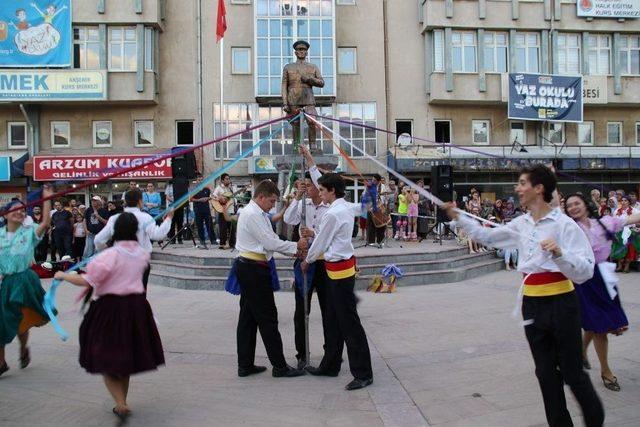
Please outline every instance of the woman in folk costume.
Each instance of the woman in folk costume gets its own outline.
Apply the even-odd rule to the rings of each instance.
[[[623,227],[625,228],[619,231],[618,238],[624,247],[619,251],[613,251],[612,259],[613,258],[617,260],[617,267],[616,271],[620,271],[625,273],[629,273],[630,263],[636,260],[638,256],[636,245],[637,233],[629,227]],[[613,216],[618,218],[625,219],[633,215],[634,212],[630,205],[630,202],[627,196],[622,196],[621,201]]]
[[[9,369],[5,357],[4,347],[11,342],[17,334],[20,342],[20,366],[22,370],[30,364],[30,353],[28,345],[29,328],[42,326],[48,322],[49,318],[42,306],[45,292],[41,285],[38,275],[30,268],[34,260],[35,249],[48,229],[51,219],[50,213],[51,207],[51,201],[44,202],[42,220],[39,224],[23,225],[26,214],[23,204],[19,201],[13,201],[3,208],[5,212],[15,208],[19,208],[5,215],[6,226],[0,229],[0,273],[2,277],[0,287],[0,376]],[[44,198],[53,195],[51,190],[45,187],[42,194]]]
[[[628,320],[622,308],[615,284],[617,280],[613,274],[613,264],[605,262],[610,254],[614,235],[628,225],[640,223],[640,214],[633,214],[625,218],[609,216],[600,218],[594,214],[596,209],[583,195],[573,194],[566,199],[567,214],[574,219],[589,239],[594,253],[596,265],[593,277],[576,288],[581,304],[581,320],[584,331],[583,344],[583,359],[586,368],[590,368],[587,357],[587,348],[592,340],[601,366],[601,378],[606,388],[618,392],[620,388],[616,377],[612,372],[608,363],[608,333],[620,335],[628,329]]]
[[[126,212],[119,215],[114,224],[113,246],[101,252],[87,265],[86,274],[81,275],[58,272],[54,277],[59,280],[65,280],[77,286],[85,287],[87,291],[93,293],[93,299],[80,327],[79,335],[80,347],[79,363],[89,373],[103,375],[105,384],[116,404],[112,411],[123,420],[131,414],[127,401],[130,377],[133,374],[154,370],[165,362],[161,340],[153,316],[151,308],[147,300],[143,283],[143,275],[150,258],[149,252],[142,247],[137,240],[138,220],[133,213]]]

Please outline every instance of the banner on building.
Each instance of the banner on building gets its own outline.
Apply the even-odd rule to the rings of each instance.
[[[516,73],[510,73],[508,77],[508,118],[522,120],[574,122],[583,122],[583,105],[582,76],[567,76],[532,74]]]
[[[117,170],[147,163],[149,165],[113,178],[121,180],[138,179],[172,179],[171,159],[164,159],[156,162],[152,160],[157,156],[151,155],[87,155],[85,156],[34,156],[33,161],[33,180],[38,181],[73,180],[81,181],[104,177]]]
[[[0,9],[0,67],[68,67],[72,65],[72,25],[71,0],[12,0],[2,2]]]
[[[24,71],[0,70],[0,101],[73,101],[102,100],[107,99],[107,76],[106,71],[68,70]]]
[[[577,16],[584,17],[607,18],[640,18],[640,0],[577,0]]]
[[[2,156],[1,158],[0,156],[0,181],[10,181],[11,179],[11,165],[12,161],[11,157]]]

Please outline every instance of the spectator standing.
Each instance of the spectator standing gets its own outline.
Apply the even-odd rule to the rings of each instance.
[[[191,199],[193,203],[193,208],[200,244],[197,248],[204,249],[208,249],[205,238],[205,226],[212,245],[215,245],[216,238],[213,227],[213,224],[209,202],[211,198],[211,190],[207,187],[205,187],[194,195]],[[199,176],[196,181],[196,185],[199,185],[202,181],[202,176]]]
[[[234,202],[231,198],[233,195],[230,176],[226,173],[222,173],[220,184],[214,189],[213,198],[219,202],[226,210],[226,214],[230,215],[234,213]],[[219,249],[225,249],[226,245],[230,239],[230,223],[226,220],[224,212],[217,212],[217,220],[219,227],[219,232],[220,238],[219,245]]]
[[[108,220],[109,216],[109,211],[103,207],[102,198],[96,195],[91,198],[91,206],[86,210],[84,220],[86,233],[85,246],[83,254],[83,258],[90,258],[95,252],[94,238],[104,227]]]
[[[52,234],[57,254],[61,258],[64,256],[71,256],[72,252],[73,228],[73,215],[69,210],[65,209],[67,202],[65,199],[60,199],[54,203],[55,212],[52,216],[52,221],[53,229]],[[53,256],[51,260],[56,260]]]
[[[85,220],[83,216],[79,213],[74,216],[73,232],[72,247],[72,255],[76,262],[82,260],[83,255],[85,247],[86,235],[86,231]]]
[[[47,232],[42,233],[42,240],[38,244],[35,249],[34,260],[39,263],[46,261],[49,243],[49,237]],[[35,206],[31,216],[35,224],[41,224],[43,220],[42,209],[40,206]]]
[[[146,188],[146,192],[143,193],[143,211],[148,213],[154,218],[160,214],[161,200],[161,194],[155,191],[155,187],[153,183],[148,183]],[[162,218],[155,221],[158,225],[162,222]]]

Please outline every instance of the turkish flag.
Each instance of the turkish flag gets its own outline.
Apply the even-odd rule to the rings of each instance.
[[[222,39],[227,28],[226,17],[226,10],[224,0],[218,0],[217,21],[217,26],[216,30],[217,40],[215,41],[219,42],[221,38]]]

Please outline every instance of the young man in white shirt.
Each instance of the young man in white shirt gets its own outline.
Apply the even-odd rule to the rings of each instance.
[[[268,214],[278,200],[280,193],[275,183],[269,180],[264,180],[256,187],[253,198],[249,204],[243,208],[238,218],[236,245],[239,255],[234,262],[230,276],[238,281],[240,296],[240,311],[237,329],[238,375],[242,377],[263,372],[267,368],[254,365],[255,357],[256,335],[259,329],[269,360],[273,366],[272,375],[276,377],[292,377],[304,375],[304,370],[293,368],[286,363],[281,336],[278,327],[278,315],[273,292],[278,289],[275,280],[275,264],[272,260],[274,251],[293,256],[307,249],[306,239],[301,239],[298,243],[280,240],[278,236],[273,230]]]
[[[215,188],[212,194],[213,199],[217,200],[224,208],[225,205],[227,214],[232,214],[234,210],[234,202],[228,199],[229,194],[233,195],[230,176],[226,173],[222,173],[220,184]],[[225,249],[230,240],[230,223],[225,218],[224,212],[217,212],[217,219],[219,226],[219,234],[220,238],[219,245],[219,249]]]
[[[356,390],[370,385],[373,381],[370,353],[366,335],[357,312],[357,299],[354,293],[355,279],[355,264],[354,249],[351,242],[355,212],[351,204],[344,200],[345,190],[345,182],[338,174],[324,174],[318,181],[320,196],[323,202],[330,204],[330,208],[323,215],[318,234],[315,238],[301,267],[304,273],[323,253],[328,278],[327,285],[329,306],[327,313],[326,329],[328,333],[324,356],[318,368],[307,366],[307,371],[313,375],[326,376],[337,376],[341,368],[343,347],[346,341],[350,370],[355,379],[346,386],[346,390]]]
[[[129,212],[135,215],[138,222],[138,227],[137,236],[140,246],[148,252],[152,253],[152,240],[159,241],[164,239],[169,231],[173,214],[172,209],[165,215],[162,223],[158,226],[154,219],[147,213],[142,211],[142,192],[137,188],[129,189],[125,194],[125,200],[126,206],[123,211]],[[113,236],[115,222],[120,214],[116,214],[109,218],[104,228],[94,237],[95,250],[100,251],[106,248],[108,243]],[[145,271],[143,277],[143,284],[146,291],[150,270],[150,264]]]
[[[503,248],[517,248],[519,255],[518,270],[524,275],[522,311],[526,334],[535,364],[535,370],[542,392],[547,420],[550,426],[573,426],[566,404],[563,385],[568,384],[581,407],[586,426],[601,426],[604,421],[604,409],[587,374],[583,371],[581,327],[579,303],[573,283],[582,283],[593,277],[594,255],[587,237],[573,220],[551,205],[557,181],[552,171],[542,164],[522,169],[516,189],[521,205],[528,207],[528,213],[514,219],[505,226],[490,228],[480,225],[476,220],[456,212],[452,203],[445,204],[449,216],[465,229],[470,239],[490,247]]]

